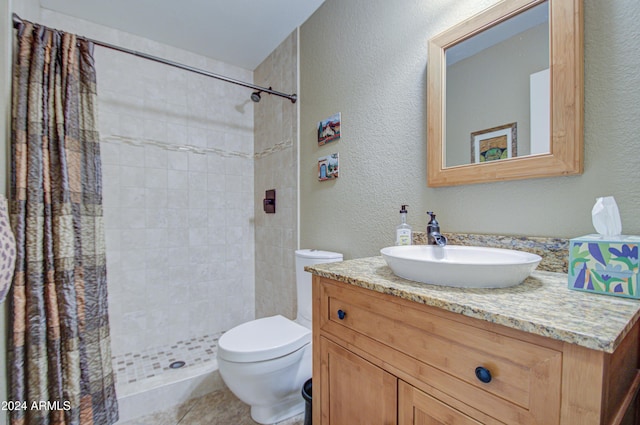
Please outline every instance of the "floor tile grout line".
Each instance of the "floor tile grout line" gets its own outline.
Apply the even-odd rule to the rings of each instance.
[[[194,402],[190,408],[189,407],[183,416],[177,421],[175,425],[180,425],[186,418],[189,414],[200,402],[203,397],[201,397]],[[183,425],[187,425],[189,424],[185,424]]]

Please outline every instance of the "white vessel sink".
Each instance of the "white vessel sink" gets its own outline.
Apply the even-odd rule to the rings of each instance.
[[[406,279],[429,284],[469,288],[499,288],[517,285],[527,278],[537,266],[541,260],[540,256],[534,254],[513,250],[493,248],[448,245],[443,247],[432,245],[412,245],[408,246],[394,246],[383,248],[380,252],[395,275]]]

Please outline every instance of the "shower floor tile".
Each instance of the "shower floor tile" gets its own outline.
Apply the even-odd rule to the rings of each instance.
[[[216,360],[217,342],[222,333],[199,337],[177,342],[169,346],[159,347],[136,353],[127,353],[113,357],[112,362],[116,377],[116,382],[124,384],[133,383],[157,376],[171,369],[171,364],[180,361],[186,363],[182,368],[205,364]]]
[[[255,425],[256,423],[251,419],[249,406],[237,399],[230,390],[224,388],[170,409],[141,418],[125,422],[118,422],[117,425],[242,425]],[[304,414],[279,423],[278,425],[304,425]]]

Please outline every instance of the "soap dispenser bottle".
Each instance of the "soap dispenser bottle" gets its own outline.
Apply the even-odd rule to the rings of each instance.
[[[402,205],[400,210],[401,222],[396,228],[396,236],[395,245],[412,245],[412,230],[411,226],[406,223],[407,214],[408,212],[406,208],[409,205]]]

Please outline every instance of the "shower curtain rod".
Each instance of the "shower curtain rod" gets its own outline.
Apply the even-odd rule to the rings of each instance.
[[[287,94],[263,87],[241,81],[193,67],[161,58],[137,51],[125,48],[108,43],[81,36],[77,36],[96,45],[136,56],[153,61],[185,70],[248,88],[273,95],[289,99],[292,103],[296,103],[297,99],[297,94]],[[17,14],[13,13],[13,28],[18,29],[25,23]]]

